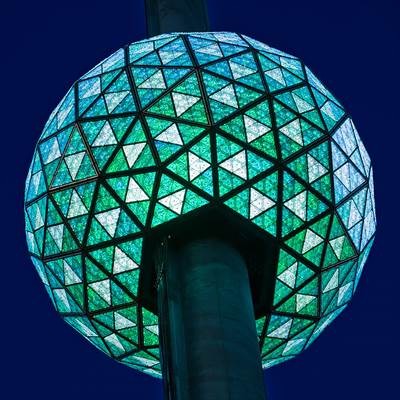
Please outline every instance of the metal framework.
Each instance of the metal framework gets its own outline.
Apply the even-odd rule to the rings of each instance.
[[[374,237],[375,217],[371,163],[352,121],[341,105],[300,60],[247,37],[231,33],[199,33],[195,34],[172,34],[131,44],[119,50],[77,81],[51,115],[38,143],[26,183],[25,200],[27,240],[32,259],[56,308],[66,321],[107,354],[125,364],[160,377],[158,327],[154,294],[156,277],[152,253],[156,241],[167,234],[178,235],[182,229],[205,220],[203,229],[216,229],[226,222],[228,228],[220,233],[225,236],[232,226],[237,234],[255,246],[248,254],[253,298],[263,298],[255,307],[260,347],[264,368],[292,358],[309,346],[322,331],[347,305],[355,290]],[[259,250],[264,244],[275,249],[273,259],[265,258]],[[269,285],[256,285],[258,274],[267,274]],[[221,223],[213,227],[214,217]]]

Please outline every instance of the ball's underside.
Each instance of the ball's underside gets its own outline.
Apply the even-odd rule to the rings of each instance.
[[[279,243],[279,259],[271,311],[256,321],[264,368],[294,357],[310,345],[326,326],[340,314],[353,295],[373,240],[376,226],[371,163],[353,123],[340,104],[300,60],[247,37],[232,33],[190,33],[164,35],[132,44],[116,52],[76,82],[51,115],[39,140],[26,182],[25,201],[27,242],[35,266],[57,310],[65,320],[102,351],[125,364],[155,376],[161,376],[157,316],[144,307],[137,293],[140,286],[142,247],[146,237],[159,226],[216,201]]]

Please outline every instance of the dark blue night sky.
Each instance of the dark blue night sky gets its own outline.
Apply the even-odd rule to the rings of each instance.
[[[399,237],[398,218],[400,126],[399,102],[400,26],[400,2],[393,0],[286,0],[280,1],[258,0],[209,0],[209,13],[213,30],[228,30],[246,34],[301,58],[334,93],[352,115],[373,162],[375,175],[378,227],[377,237],[353,302],[309,350],[294,360],[268,370],[265,375],[269,400],[298,399],[394,399],[398,390],[399,286],[400,264],[396,256]],[[40,398],[46,399],[163,399],[161,382],[116,363],[94,348],[57,316],[28,257],[25,242],[22,207],[24,181],[36,141],[49,114],[73,82],[98,62],[123,45],[145,37],[143,0],[70,0],[66,2],[45,0],[37,1],[7,1],[1,5],[1,75],[2,201],[2,251],[1,364],[3,369],[0,396],[4,399]]]

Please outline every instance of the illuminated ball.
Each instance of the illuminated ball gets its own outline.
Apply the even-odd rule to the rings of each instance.
[[[37,145],[26,183],[25,202],[27,243],[35,266],[57,310],[65,320],[102,351],[125,364],[160,377],[158,318],[143,302],[144,251],[153,233],[208,207],[219,208],[256,230],[277,246],[276,270],[272,284],[271,305],[256,321],[264,368],[287,360],[304,350],[347,305],[355,291],[375,233],[375,218],[371,162],[352,121],[339,102],[300,60],[248,37],[232,33],[165,34],[132,44],[116,52],[85,75],[74,84],[50,116]]]

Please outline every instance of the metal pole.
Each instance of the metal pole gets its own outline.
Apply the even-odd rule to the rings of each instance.
[[[145,5],[147,28],[147,35],[150,37],[165,33],[178,32],[201,32],[209,30],[209,24],[207,11],[206,0],[145,0]]]
[[[240,254],[228,244],[216,239],[204,239],[191,242],[177,249],[167,248],[164,259],[159,265],[158,299],[162,358],[166,400],[265,400],[264,383],[252,301],[246,265]]]

